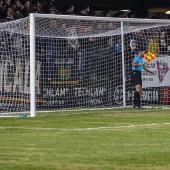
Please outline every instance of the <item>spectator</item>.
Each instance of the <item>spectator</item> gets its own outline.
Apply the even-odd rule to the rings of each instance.
[[[94,32],[97,33],[102,33],[103,29],[103,22],[99,22],[101,21],[97,22],[95,25],[95,29]]]
[[[101,12],[99,12],[95,15],[98,17],[102,17],[103,15],[103,13]]]
[[[25,8],[24,7],[21,3],[20,0],[15,0],[14,6],[13,4],[12,7],[13,13],[20,13],[21,15],[21,11]]]
[[[167,38],[165,37],[167,37],[165,32],[163,31],[162,31],[159,36],[159,42],[160,54],[167,54],[168,53],[168,49]]]
[[[65,23],[61,23],[60,30],[60,31],[65,33],[67,29],[67,25]]]
[[[133,52],[133,56],[134,56],[138,53],[136,43],[136,41],[132,39],[130,42],[130,50],[132,54]]]
[[[113,49],[116,56],[119,56],[121,53],[122,52],[121,47],[121,37],[120,36],[116,36],[115,38],[115,42],[113,42]]]
[[[131,39],[134,39],[136,42],[137,48],[145,48],[147,45],[147,38],[145,34],[146,34],[146,32],[140,31],[135,31],[137,32],[133,32],[131,35]]]
[[[2,8],[3,8],[2,11],[2,18],[6,18],[7,10],[9,8],[11,8],[11,0],[5,0],[5,1]]]
[[[5,0],[5,2],[3,6],[4,10],[7,10],[7,8],[11,7],[11,0]]]
[[[111,50],[111,52],[113,55],[113,59],[114,63],[113,68],[114,66],[114,71],[116,72],[118,68],[121,68],[121,58],[122,60],[121,55],[122,50],[121,41],[121,36],[117,35],[114,36],[110,39],[108,43],[109,43],[109,46]]]
[[[152,34],[148,41],[147,47],[147,51],[154,52],[155,53],[159,52],[158,36],[157,33],[152,33]]]
[[[30,13],[30,1],[28,0],[26,0],[24,6],[24,7],[21,12],[21,13],[24,17],[28,17]]]
[[[52,79],[54,64],[53,66],[55,55],[56,57],[56,39],[54,38],[47,39],[49,38],[45,39],[45,46],[44,44],[45,48],[46,64],[47,75],[47,79],[50,80]]]
[[[57,44],[57,49],[58,47],[57,52],[58,50],[57,54],[60,55],[61,55],[62,52],[65,51],[67,43],[67,40],[64,38],[60,38],[56,41],[58,41]],[[56,27],[58,28],[56,29],[59,35],[61,36],[62,34],[63,37],[67,37],[68,36],[67,31],[67,25],[63,22],[64,23],[61,22],[59,26],[60,27]]]
[[[103,11],[102,13],[103,15],[101,16],[106,17],[110,17],[111,16],[109,11]]]
[[[12,9],[9,7],[8,6],[6,13],[6,18],[4,18],[8,21],[10,21],[15,20],[13,18]]]
[[[46,73],[48,81],[51,81],[49,80],[53,79],[54,73],[53,75],[54,69],[54,64],[55,66],[54,62],[57,55],[58,56],[60,52],[59,53],[60,48],[59,50],[59,45],[60,45],[62,44],[58,44],[58,39],[54,37],[50,37],[52,38],[44,38],[44,48],[43,46],[45,56],[46,64],[46,72],[48,73]],[[51,32],[57,31],[58,27],[57,28],[57,23],[55,19],[51,19],[47,25],[48,25],[50,32],[49,30],[49,35],[51,30]]]
[[[74,4],[73,6],[72,4],[68,6],[68,8],[64,13],[64,14],[69,15],[75,15],[74,10],[75,6],[74,8]]]
[[[95,45],[96,39],[93,37],[89,37],[81,39],[80,40],[80,79],[82,80],[86,80],[87,78],[93,80],[96,78],[95,69],[95,64],[96,64],[94,60],[95,52]],[[81,30],[85,32],[87,36],[89,34],[90,34],[94,31],[92,26],[88,26],[88,23],[86,26],[82,25],[81,26]]]
[[[33,13],[43,13],[42,7],[42,3],[41,3],[37,1],[33,6]]]
[[[137,48],[146,48],[147,42],[147,36],[146,38],[145,33],[142,29],[141,31],[139,31],[138,30],[136,39],[137,43]]]
[[[114,27],[113,22],[109,22],[107,25],[107,30],[111,30],[115,28]]]
[[[55,0],[50,0],[47,5],[46,12],[48,14],[54,14],[58,13],[58,11],[55,4]]]
[[[15,13],[13,16],[14,20],[20,19],[24,17],[21,13]]]
[[[90,7],[88,6],[84,6],[81,11],[80,14],[80,15],[87,16],[88,16],[90,11]]]
[[[49,14],[56,14],[56,10],[51,10],[50,9]]]
[[[30,11],[28,12],[33,13],[33,3],[31,3],[36,1],[37,3],[37,0],[29,0],[30,4]],[[23,2],[23,4],[24,4],[24,3]]]

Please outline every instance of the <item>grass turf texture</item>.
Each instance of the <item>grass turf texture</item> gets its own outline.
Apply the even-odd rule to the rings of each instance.
[[[170,141],[170,110],[149,109],[135,110],[131,108],[124,109],[81,111],[46,113],[37,114],[37,117],[33,118],[0,118],[0,170],[53,170],[128,170],[170,170],[170,149],[169,145]]]

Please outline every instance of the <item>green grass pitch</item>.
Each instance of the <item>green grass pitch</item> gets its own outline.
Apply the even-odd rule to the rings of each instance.
[[[40,113],[34,118],[0,118],[0,169],[3,170],[170,170],[170,110],[168,109],[163,110],[159,109],[147,109],[135,110],[131,108],[127,108],[125,109],[92,110],[80,111],[61,111],[49,113]]]

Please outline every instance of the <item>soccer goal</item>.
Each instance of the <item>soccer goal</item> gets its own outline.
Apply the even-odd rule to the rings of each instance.
[[[133,96],[134,90],[131,83],[131,65],[138,48],[144,48],[149,52],[156,54],[156,58],[146,64],[146,67],[156,72],[156,75],[149,74],[145,71],[142,72],[142,82],[143,90],[141,98],[142,105],[148,107],[167,107],[170,103],[170,43],[170,34],[169,30],[170,24],[169,20],[131,19],[123,18],[75,16],[44,14],[30,14],[30,17],[10,22],[0,24],[0,36],[1,40],[0,51],[1,55],[0,66],[0,114],[3,116],[11,114],[30,113],[31,118],[35,116],[37,111],[49,111],[63,109],[63,110],[76,109],[92,109],[122,107],[131,107],[133,102]]]

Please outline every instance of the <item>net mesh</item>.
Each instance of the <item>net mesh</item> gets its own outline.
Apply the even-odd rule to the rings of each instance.
[[[0,76],[0,110],[1,114],[5,115],[9,113],[11,114],[17,112],[26,111],[24,110],[29,110],[29,54],[29,39],[28,32],[29,34],[28,25],[29,20],[30,19],[27,18],[13,22],[7,23],[1,23],[0,26],[0,58],[1,56],[0,65],[0,71],[1,69]]]
[[[125,22],[123,24],[123,52],[122,45],[121,22],[115,21],[109,21],[91,20],[87,16],[87,20],[75,19],[62,19],[39,17],[35,19],[35,53],[36,61],[35,66],[36,110],[46,111],[64,108],[65,109],[94,108],[117,107],[123,106],[123,78],[125,78],[125,96],[126,106],[131,106],[133,102],[133,97],[134,89],[131,82],[131,69],[132,61],[137,52],[137,48],[144,48],[148,51],[156,53],[158,57],[146,64],[147,68],[156,72],[156,76],[149,74],[145,71],[142,72],[143,88],[141,99],[142,105],[155,107],[170,104],[170,95],[169,68],[170,64],[169,49],[169,24]],[[30,39],[29,33],[30,29],[29,22],[29,18],[25,18],[20,20],[0,24],[0,36],[1,40],[0,49],[1,56],[0,67],[0,109],[1,115],[12,113],[26,112],[30,110]],[[122,54],[124,57],[124,64],[122,58]],[[162,34],[166,34],[164,38]]]

